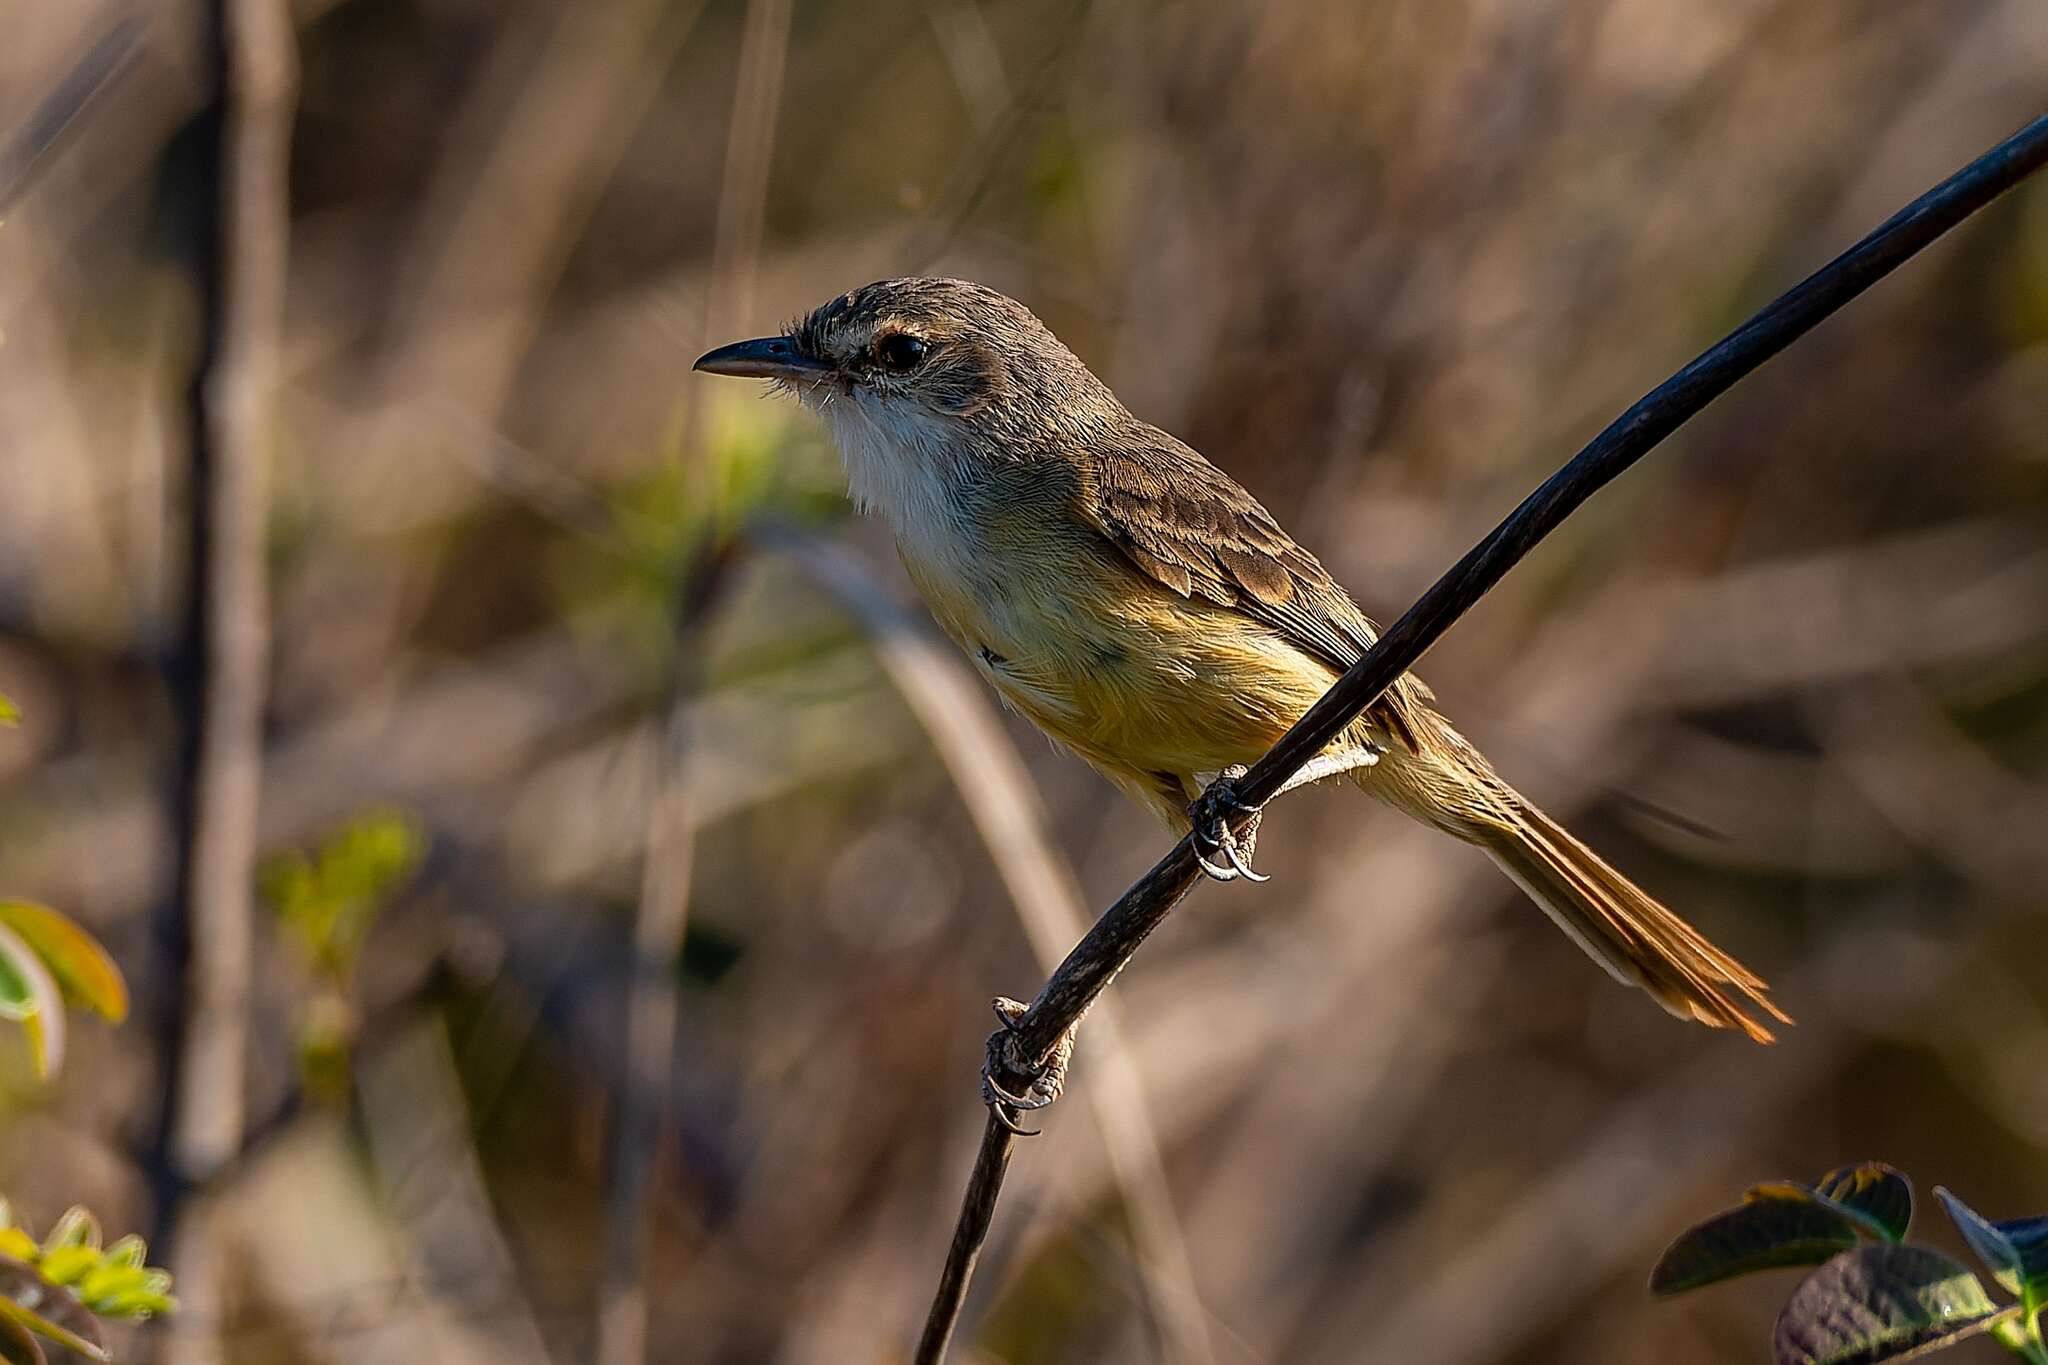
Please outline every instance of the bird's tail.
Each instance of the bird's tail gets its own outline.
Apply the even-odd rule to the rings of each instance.
[[[1620,982],[1642,988],[1671,1014],[1718,1028],[1737,1028],[1759,1044],[1773,1041],[1773,1034],[1751,1011],[1782,1023],[1793,1022],[1766,998],[1766,983],[1631,881],[1497,777],[1483,758],[1445,725],[1444,745],[1427,744],[1428,757],[1406,754],[1392,766],[1406,773],[1380,771],[1359,785],[1421,819],[1482,848],[1582,949]]]

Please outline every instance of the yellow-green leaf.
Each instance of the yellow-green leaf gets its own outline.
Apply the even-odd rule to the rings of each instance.
[[[41,956],[65,994],[116,1024],[124,1020],[130,1003],[122,975],[107,953],[94,937],[62,913],[32,902],[0,900],[0,924],[12,929]]]
[[[104,1257],[105,1263],[111,1266],[143,1267],[146,1260],[146,1242],[137,1234],[129,1234],[119,1239],[107,1248]]]
[[[165,1292],[144,1286],[111,1297],[95,1305],[95,1311],[103,1317],[121,1319],[144,1319],[174,1313],[178,1307],[177,1299]]]
[[[0,1256],[30,1262],[39,1256],[40,1249],[32,1237],[23,1229],[16,1227],[0,1228]]]
[[[75,1283],[76,1291],[89,1308],[97,1312],[102,1311],[107,1303],[117,1301],[144,1288],[146,1272],[139,1267],[106,1263],[103,1259]]]
[[[0,727],[13,727],[19,725],[21,718],[21,713],[17,705],[8,697],[4,693],[0,693]]]
[[[112,1318],[145,1318],[175,1312],[178,1302],[171,1296],[172,1278],[168,1270],[152,1268],[123,1268],[112,1271],[105,1280],[95,1281],[102,1271],[89,1278],[81,1290],[92,1310],[101,1316]],[[123,1277],[117,1283],[115,1275]]]
[[[36,1076],[46,1079],[61,1066],[64,1042],[64,1016],[59,988],[40,956],[13,930],[0,923],[0,1017],[21,1023],[27,1036]]]
[[[88,1209],[75,1204],[62,1214],[43,1243],[45,1255],[63,1247],[90,1247],[96,1251],[101,1246],[101,1232],[97,1221]]]
[[[101,1253],[95,1248],[82,1245],[58,1247],[45,1253],[38,1265],[44,1277],[54,1283],[68,1287],[76,1285],[98,1266]]]

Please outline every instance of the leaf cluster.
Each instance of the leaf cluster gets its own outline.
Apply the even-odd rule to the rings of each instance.
[[[1668,1296],[1755,1271],[1796,1266],[1817,1266],[1792,1293],[1774,1327],[1773,1348],[1776,1365],[1858,1365],[1926,1356],[1970,1337],[1988,1333],[2016,1355],[2036,1365],[2048,1365],[2040,1318],[2048,1299],[2048,1217],[1995,1221],[1985,1219],[1944,1188],[1935,1192],[1971,1250],[2017,1303],[1997,1305],[1975,1273],[1938,1250],[1904,1241],[1914,1212],[1914,1192],[1906,1175],[1883,1163],[1868,1162],[1831,1171],[1812,1184],[1780,1180],[1747,1190],[1742,1204],[1688,1229],[1667,1248],[1651,1274],[1651,1291]]]
[[[46,1341],[101,1362],[108,1359],[97,1318],[144,1319],[175,1311],[169,1271],[147,1265],[147,1246],[140,1236],[130,1235],[104,1247],[97,1219],[80,1205],[68,1209],[41,1243],[13,1217],[11,1206],[0,1197],[0,1359],[18,1365],[47,1365]],[[66,1001],[82,1005],[118,1024],[129,1010],[125,981],[104,948],[85,930],[58,911],[28,901],[0,900],[0,1017],[23,1024],[39,1079],[55,1074],[63,1059]],[[0,727],[19,724],[19,710],[0,694]]]
[[[81,1206],[69,1209],[40,1243],[14,1219],[7,1203],[0,1199],[0,1358],[18,1365],[48,1365],[44,1342],[52,1342],[97,1361],[108,1359],[96,1319],[145,1319],[176,1310],[169,1271],[147,1265],[147,1246],[139,1236],[129,1235],[103,1247],[98,1222]]]
[[[309,854],[294,850],[270,860],[260,873],[261,889],[287,931],[316,970],[338,983],[349,980],[369,932],[399,889],[415,874],[425,855],[428,841],[417,822],[400,811],[378,808],[359,814],[327,837]]]

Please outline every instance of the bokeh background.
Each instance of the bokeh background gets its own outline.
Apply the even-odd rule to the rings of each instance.
[[[186,630],[188,453],[210,135],[195,6],[148,5],[139,50],[0,227],[0,685],[28,718],[0,736],[0,892],[63,906],[113,947],[143,1006],[120,1030],[79,1021],[62,1079],[40,1087],[7,1041],[0,1184],[37,1227],[83,1200],[115,1231],[167,1226],[153,1191],[214,1210],[178,1226],[214,1247],[179,1320],[118,1339],[134,1359],[186,1348],[233,1361],[899,1361],[930,1295],[981,1121],[975,1078],[992,994],[1030,995],[1074,930],[1165,850],[1165,833],[949,671],[878,528],[854,520],[816,424],[744,384],[691,375],[693,356],[892,273],[967,274],[1023,298],[1144,416],[1180,434],[1245,483],[1385,620],[1600,425],[1729,326],[2031,115],[2048,99],[2048,13],[2034,0],[1400,0],[1380,5],[988,0],[296,0],[286,283],[263,434],[270,630],[252,953],[235,1150],[195,1189],[157,1178],[167,1027],[189,993],[176,961],[174,773],[190,705],[168,682]],[[1513,781],[1769,978],[1799,1026],[1768,1051],[1681,1025],[1607,980],[1474,855],[1341,790],[1289,797],[1266,824],[1263,889],[1202,887],[1146,948],[1082,1040],[1072,1093],[1017,1158],[958,1357],[1004,1362],[1712,1362],[1760,1359],[1789,1276],[1654,1303],[1643,1282],[1664,1241],[1756,1181],[1882,1157],[2000,1217],[2048,1208],[2048,182],[1988,210],[1728,396],[1577,517],[1447,638],[1423,672]],[[20,122],[121,11],[0,0],[0,129]]]

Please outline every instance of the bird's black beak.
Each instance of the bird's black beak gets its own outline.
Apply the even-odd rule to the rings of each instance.
[[[711,350],[696,360],[693,369],[719,375],[791,381],[820,379],[833,371],[831,363],[801,354],[787,336],[777,336],[743,341]]]

